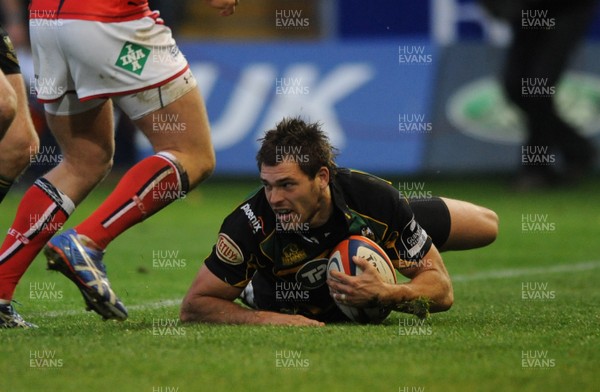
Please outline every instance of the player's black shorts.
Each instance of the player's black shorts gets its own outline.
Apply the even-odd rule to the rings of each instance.
[[[11,74],[17,74],[21,73],[21,72],[16,52],[12,43],[6,31],[0,25],[0,68],[4,74],[8,75]]]
[[[440,249],[446,242],[450,233],[451,220],[448,208],[442,199],[438,197],[431,197],[433,198],[409,199],[409,204],[415,216],[415,220],[419,223],[431,238],[437,249]]]

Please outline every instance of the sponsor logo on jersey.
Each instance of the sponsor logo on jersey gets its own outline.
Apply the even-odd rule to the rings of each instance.
[[[227,264],[236,265],[242,264],[244,260],[241,249],[239,247],[229,236],[220,232],[216,246],[216,254],[219,259]]]
[[[129,42],[126,42],[121,50],[115,65],[123,69],[136,74],[141,75],[151,50],[147,48],[137,44]]]
[[[245,214],[248,219],[250,227],[251,227],[254,235],[260,231],[264,234],[262,216],[256,217],[248,202],[242,206],[240,208]]]
[[[405,227],[402,232],[401,237],[401,241],[407,255],[411,258],[418,256],[421,251],[427,240],[427,234],[413,218]]]
[[[328,258],[321,258],[319,259],[311,260],[305,264],[297,271],[296,276],[296,281],[301,283],[304,288],[309,289],[315,289],[320,287],[324,285],[326,281],[326,277]]]

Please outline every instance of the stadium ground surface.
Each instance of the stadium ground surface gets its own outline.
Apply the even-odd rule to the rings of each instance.
[[[500,216],[500,236],[492,246],[477,250],[442,254],[454,281],[455,304],[449,312],[433,315],[425,322],[394,312],[381,326],[329,325],[323,328],[187,325],[178,323],[178,305],[214,241],[222,218],[259,183],[248,181],[212,181],[144,223],[131,229],[111,244],[105,259],[113,286],[131,312],[127,322],[103,322],[96,314],[83,311],[83,302],[75,286],[60,275],[46,270],[44,258],[38,257],[16,291],[17,309],[26,319],[41,326],[36,330],[1,330],[0,368],[4,370],[0,391],[240,391],[514,391],[537,391],[594,390],[600,382],[597,370],[600,360],[600,291],[597,286],[600,281],[600,178],[591,179],[576,188],[524,194],[511,192],[504,181],[479,179],[426,179],[395,180],[397,187],[420,189],[425,198],[429,193],[468,200],[493,208]],[[77,223],[99,203],[110,188],[106,186],[97,189],[68,222],[68,228]],[[17,189],[0,207],[0,228],[3,232],[10,223],[21,193]]]

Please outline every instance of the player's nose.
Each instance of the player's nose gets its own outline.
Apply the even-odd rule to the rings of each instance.
[[[271,207],[275,207],[283,201],[283,197],[282,192],[281,192],[275,187],[273,187],[267,194],[267,198],[269,203]]]

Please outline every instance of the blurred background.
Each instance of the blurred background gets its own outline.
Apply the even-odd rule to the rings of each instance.
[[[340,152],[339,164],[383,175],[464,175],[494,173],[514,173],[522,169],[526,130],[523,116],[504,96],[500,80],[507,51],[514,35],[501,10],[493,8],[494,1],[460,0],[379,0],[373,1],[343,0],[241,0],[234,17],[221,17],[203,1],[164,0],[150,2],[170,26],[198,81],[208,109],[217,156],[216,176],[257,175],[254,159],[258,138],[283,117],[299,115],[311,121],[321,121]],[[559,114],[593,145],[600,147],[600,14],[597,7],[588,9],[585,34],[572,42],[566,69],[555,89],[551,89]],[[117,113],[117,167],[127,167],[151,151],[139,132]],[[530,23],[529,28],[554,28],[561,23],[560,15],[519,13],[520,24]],[[52,138],[44,128],[42,112],[31,96],[36,122],[44,144],[52,144]],[[21,58],[27,82],[33,79],[25,41],[20,43]],[[561,155],[545,151],[552,165],[560,165]],[[29,172],[48,171],[48,166],[34,167]],[[25,17],[27,2],[22,0]]]

